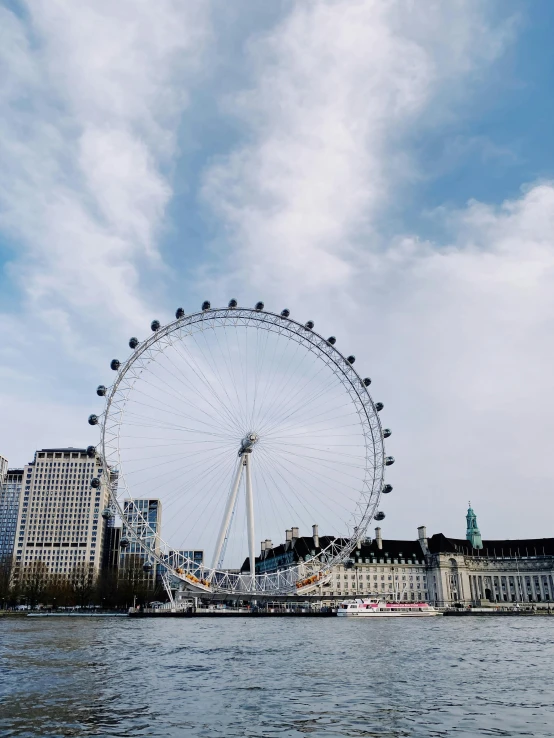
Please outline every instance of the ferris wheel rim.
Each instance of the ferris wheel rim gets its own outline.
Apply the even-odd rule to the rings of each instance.
[[[196,330],[202,331],[219,326],[234,325],[252,326],[276,333],[305,346],[320,360],[327,364],[343,386],[354,403],[363,429],[366,465],[363,486],[368,486],[365,508],[350,537],[336,538],[323,549],[313,560],[319,563],[324,574],[347,558],[365,532],[377,508],[384,483],[385,455],[383,430],[376,405],[370,395],[367,384],[353,367],[354,357],[346,357],[331,341],[315,331],[311,320],[305,325],[287,315],[275,313],[264,309],[239,307],[209,308],[197,312],[181,316],[162,326],[157,320],[152,323],[153,334],[141,342],[137,342],[126,362],[117,362],[117,378],[106,391],[106,405],[101,417],[101,450],[106,472],[114,466],[110,463],[115,451],[120,478],[128,491],[125,475],[121,471],[119,433],[113,433],[109,425],[111,408],[119,402],[118,392],[126,390],[127,394],[123,401],[123,412],[137,376],[131,384],[124,385],[132,369],[143,357],[149,362],[154,360],[148,352],[160,345],[161,341],[184,328],[194,326]],[[283,589],[294,590],[305,567],[302,561],[280,572],[256,574],[252,577],[252,592],[278,594]],[[204,586],[213,587],[212,582],[225,582],[226,588],[231,584],[227,570],[204,566]],[[154,551],[138,536],[133,537],[150,559],[169,569],[168,561]],[[133,534],[117,492],[110,489],[110,500],[122,520]],[[195,588],[202,588],[198,581],[192,583],[186,572],[171,571],[172,576]],[[246,575],[238,574],[236,583],[242,592]],[[168,551],[172,547],[157,533],[156,538]],[[280,576],[286,581],[274,583]],[[230,591],[216,588],[209,591]],[[111,432],[111,444],[107,439]],[[369,464],[370,455],[374,463]],[[121,421],[116,426],[120,429]]]

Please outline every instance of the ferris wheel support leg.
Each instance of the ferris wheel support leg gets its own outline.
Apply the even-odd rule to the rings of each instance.
[[[254,513],[253,495],[250,464],[251,462],[251,454],[246,454],[245,468],[246,476],[246,509],[247,515],[248,537],[249,552],[250,572],[253,585],[255,581],[255,536]]]
[[[239,462],[231,493],[228,499],[213,558],[212,565],[213,570],[221,565],[220,558],[222,550],[227,533],[233,511],[236,501],[243,470],[244,462],[243,457],[239,457]]]

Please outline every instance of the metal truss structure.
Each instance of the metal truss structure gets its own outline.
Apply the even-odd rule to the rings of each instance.
[[[122,520],[131,538],[142,550],[146,559],[163,567],[165,587],[169,587],[170,581],[195,593],[257,594],[261,597],[292,594],[303,594],[328,581],[332,567],[345,561],[365,533],[376,512],[384,485],[385,466],[393,462],[392,457],[385,457],[384,438],[391,432],[383,431],[376,406],[368,391],[369,380],[362,379],[353,366],[354,357],[345,357],[335,346],[335,338],[326,339],[315,331],[311,322],[303,324],[290,318],[287,310],[280,314],[269,312],[258,306],[253,309],[234,307],[212,309],[205,304],[202,311],[186,316],[179,310],[177,319],[164,326],[154,323],[152,336],[136,344],[130,357],[116,366],[117,375],[113,385],[105,390],[105,410],[97,419],[101,429],[100,448],[112,486],[110,507]],[[138,380],[152,362],[163,362],[166,350],[200,333],[237,326],[248,331],[268,331],[295,343],[307,353],[310,361],[320,362],[323,371],[333,374],[343,386],[359,422],[359,429],[365,450],[364,466],[358,499],[345,535],[334,539],[312,558],[274,572],[256,573],[253,564],[255,560],[254,497],[256,490],[252,489],[251,466],[256,463],[256,429],[243,438],[237,452],[234,480],[225,510],[221,510],[222,520],[211,566],[203,565],[175,550],[156,533],[156,547],[151,544],[153,534],[146,519],[136,526],[124,508],[122,498],[133,499],[133,483],[127,478],[121,456],[121,431],[130,398]],[[242,475],[246,478],[246,497],[248,546],[252,571],[239,573],[223,569],[223,556]]]

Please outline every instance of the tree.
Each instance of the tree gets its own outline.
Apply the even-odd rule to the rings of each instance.
[[[21,593],[26,599],[28,604],[33,607],[42,602],[44,599],[49,579],[49,570],[45,563],[39,560],[26,564],[22,569],[20,581],[20,589]]]
[[[6,603],[10,602],[12,593],[12,583],[13,561],[11,555],[7,555],[0,557],[0,606],[5,607]]]
[[[74,596],[75,603],[83,607],[88,606],[91,602],[94,589],[94,572],[93,565],[82,562],[74,566],[69,575],[69,584]]]

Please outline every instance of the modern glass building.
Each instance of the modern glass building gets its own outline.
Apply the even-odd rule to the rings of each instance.
[[[160,499],[124,499],[123,508],[125,519],[122,528],[120,544],[121,548],[119,566],[120,575],[124,577],[128,574],[129,568],[151,564],[152,568],[150,572],[144,572],[148,577],[155,581],[156,573],[156,561],[150,559],[145,549],[149,549],[159,556],[159,545],[161,526],[162,507]],[[141,539],[143,545],[136,541],[137,536]],[[121,545],[126,542],[125,546]]]
[[[13,557],[16,534],[18,517],[24,471],[23,469],[7,469],[7,462],[3,464],[4,458],[0,456],[0,473],[3,465],[3,472],[0,477],[0,560]]]

